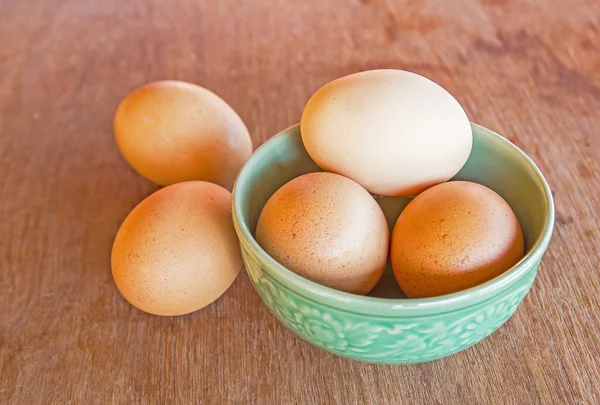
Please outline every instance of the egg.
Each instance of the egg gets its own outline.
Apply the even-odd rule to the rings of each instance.
[[[403,292],[410,298],[432,297],[457,292],[483,283],[503,273],[517,263],[524,256],[524,243],[522,231],[517,218],[509,205],[494,191],[480,184],[462,181],[452,181],[431,187],[413,199],[401,213],[393,230],[391,245],[391,261],[394,274]]]
[[[372,196],[354,181],[335,174],[318,172],[306,174],[291,180],[274,193],[263,208],[257,224],[256,239],[263,249],[278,262],[292,271],[314,282],[345,292],[364,295],[374,287],[381,277],[387,261],[389,246],[389,233],[385,216]]]
[[[230,287],[242,268],[242,261],[239,243],[234,230],[231,214],[232,193],[217,185],[200,181],[192,181],[175,184],[156,191],[137,205],[127,217],[119,229],[113,244],[111,259],[112,273],[117,287],[125,299],[140,310],[157,315],[181,315],[198,310],[210,304],[218,298]]]
[[[114,129],[116,141],[122,155],[137,172],[156,184],[163,186],[190,180],[199,180],[208,181],[230,189],[238,172],[252,152],[252,142],[245,124],[235,111],[222,99],[207,89],[194,84],[178,81],[157,81],[137,88],[124,99],[119,106],[114,119]]]
[[[339,78],[323,86],[310,98],[303,111],[301,119],[301,132],[304,145],[311,158],[324,170],[346,176],[356,181],[371,193],[386,196],[409,196],[420,192],[433,185],[449,180],[463,167],[470,153],[472,146],[472,132],[467,115],[456,99],[443,88],[429,79],[407,71],[387,69],[366,71]]]

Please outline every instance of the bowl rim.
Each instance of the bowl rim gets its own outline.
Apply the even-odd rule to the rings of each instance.
[[[247,248],[265,266],[260,266],[269,276],[288,289],[307,298],[332,307],[366,314],[397,315],[397,310],[446,312],[451,309],[466,307],[490,298],[501,292],[526,274],[540,261],[548,246],[553,232],[555,217],[554,203],[550,187],[540,170],[530,157],[510,141],[495,132],[471,121],[473,132],[496,139],[509,146],[533,171],[543,188],[547,211],[543,231],[533,244],[530,250],[517,264],[498,276],[480,285],[454,293],[428,298],[383,298],[357,295],[336,290],[311,281],[291,271],[271,257],[258,243],[250,231],[242,209],[242,197],[240,193],[240,184],[245,184],[255,162],[260,160],[276,145],[285,141],[286,137],[295,136],[295,131],[299,131],[299,124],[293,125],[275,135],[260,146],[245,163],[237,176],[232,193],[233,222],[242,246]]]

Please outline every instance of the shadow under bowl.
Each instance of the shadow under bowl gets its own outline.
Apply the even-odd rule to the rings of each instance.
[[[369,296],[361,296],[342,292],[317,284],[298,275],[278,263],[261,248],[254,238],[257,221],[264,205],[274,192],[290,180],[303,174],[321,170],[304,149],[298,125],[283,131],[262,145],[248,160],[238,176],[233,193],[233,221],[239,238],[245,266],[251,281],[265,305],[289,329],[312,344],[340,356],[373,363],[406,364],[429,361],[453,354],[483,340],[507,321],[517,309],[534,282],[540,262],[550,242],[554,224],[554,208],[551,192],[542,174],[530,158],[508,140],[477,124],[473,124],[473,148],[467,163],[453,179],[472,181],[489,187],[505,199],[517,215],[524,234],[526,254],[521,261],[501,275],[481,285],[455,293],[432,298],[408,299],[403,297],[389,268]],[[391,229],[402,210],[410,201],[410,197],[375,197],[385,214]]]

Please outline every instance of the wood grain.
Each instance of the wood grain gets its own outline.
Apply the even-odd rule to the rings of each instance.
[[[600,404],[600,236],[600,2],[592,0],[405,0],[256,1],[64,0],[0,0],[0,404],[166,404],[173,403],[238,404],[484,404]],[[157,188],[134,173],[120,156],[112,136],[112,116],[120,100],[133,88],[148,81],[165,78],[193,81],[213,90],[230,103],[247,123],[257,146],[282,129],[299,121],[303,104],[322,83],[352,72],[380,67],[409,69],[439,82],[460,100],[471,119],[506,136],[530,155],[543,170],[554,192],[558,217],[554,237],[531,293],[508,323],[482,343],[449,358],[415,366],[377,366],[350,361],[327,354],[302,341],[278,323],[261,303],[244,273],[216,304],[186,317],[163,318],[147,315],[126,304],[112,282],[109,259],[111,243],[119,225],[134,205]]]

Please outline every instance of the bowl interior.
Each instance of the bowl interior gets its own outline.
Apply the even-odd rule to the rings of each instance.
[[[472,124],[474,137],[473,148],[467,163],[453,179],[473,181],[489,187],[503,197],[513,209],[521,225],[525,239],[526,259],[534,249],[541,248],[540,258],[549,240],[553,224],[553,209],[550,191],[542,175],[532,161],[514,145],[498,135],[476,124]],[[250,233],[253,240],[258,219],[263,207],[274,192],[287,182],[300,175],[321,170],[308,154],[303,146],[298,125],[286,130],[269,140],[256,151],[241,171],[234,190],[234,211],[237,218]],[[401,212],[412,197],[388,197],[374,196],[384,212],[391,230]],[[380,282],[370,294],[375,297],[390,298],[403,298],[389,266]]]

